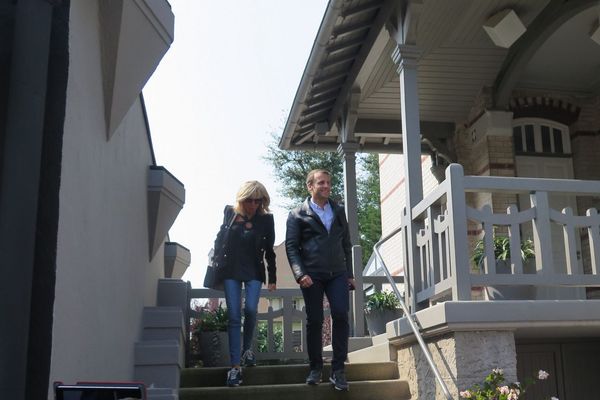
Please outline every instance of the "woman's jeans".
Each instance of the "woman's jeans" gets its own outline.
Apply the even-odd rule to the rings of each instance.
[[[225,295],[228,314],[228,334],[229,342],[230,362],[232,366],[240,365],[241,333],[241,297],[242,281],[230,279],[225,279],[224,284]],[[251,348],[256,323],[256,319],[262,281],[253,280],[244,282],[245,292],[244,317],[244,327],[243,352]]]

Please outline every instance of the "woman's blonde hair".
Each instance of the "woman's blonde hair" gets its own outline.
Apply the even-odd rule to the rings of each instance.
[[[236,196],[236,204],[234,208],[235,212],[246,217],[243,205],[244,200],[249,199],[254,199],[258,198],[262,200],[262,202],[257,210],[257,214],[261,215],[269,212],[270,198],[268,193],[264,185],[257,181],[246,181],[239,189]]]

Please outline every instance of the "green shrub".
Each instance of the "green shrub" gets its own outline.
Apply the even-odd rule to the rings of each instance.
[[[257,352],[268,352],[268,325],[265,321],[258,322],[257,343]],[[283,332],[281,324],[273,324],[274,346],[274,352],[283,352]]]
[[[365,305],[365,312],[369,313],[380,310],[394,310],[400,308],[400,303],[398,299],[394,293],[390,291],[375,291],[374,293],[368,296]]]
[[[219,307],[213,310],[202,310],[200,314],[200,321],[198,325],[198,329],[200,332],[223,331],[227,331],[228,320],[228,316],[227,309],[219,305]]]
[[[511,256],[510,249],[510,237],[503,235],[494,235],[493,242],[495,259],[504,261],[510,260]],[[534,257],[535,254],[533,242],[530,238],[525,240],[521,241],[521,260],[526,261]],[[472,260],[476,266],[480,266],[485,256],[484,240],[481,239],[477,241],[473,251]]]

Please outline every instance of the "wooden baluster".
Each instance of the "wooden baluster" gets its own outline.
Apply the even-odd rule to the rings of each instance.
[[[600,265],[600,229],[599,225],[597,221],[598,217],[598,212],[595,208],[591,208],[586,211],[586,215],[592,220],[588,228],[589,242],[592,274],[597,275],[598,273],[598,268]]]
[[[494,249],[494,226],[491,222],[492,210],[490,205],[484,205],[481,210],[483,215],[482,226],[484,234],[483,240],[484,246],[484,264],[485,272],[490,275],[496,275],[496,259]]]
[[[562,214],[566,216],[567,222],[563,227],[564,241],[566,260],[566,266],[567,274],[571,275],[578,272],[579,268],[578,267],[577,250],[575,234],[576,226],[575,228],[573,217],[573,210],[569,207],[567,207],[562,210]]]
[[[510,245],[511,259],[511,270],[513,274],[523,274],[523,265],[521,255],[521,240],[519,223],[515,219],[518,214],[518,210],[516,205],[510,205],[507,209],[507,214],[509,218],[510,222],[509,228]]]
[[[548,197],[548,193],[539,191],[530,195],[531,205],[535,210],[535,217],[533,221],[533,232],[535,247],[536,268],[539,273],[547,275],[554,274],[554,264],[552,250],[551,225],[550,220],[550,211]]]

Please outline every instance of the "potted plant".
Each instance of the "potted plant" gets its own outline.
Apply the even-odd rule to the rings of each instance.
[[[202,363],[204,367],[225,366],[229,365],[229,353],[227,329],[228,319],[227,309],[220,305],[216,309],[202,309],[200,312],[200,320],[194,333],[197,336],[200,349]]]
[[[390,291],[376,291],[368,296],[365,306],[365,314],[368,331],[371,336],[375,336],[384,333],[386,329],[385,326],[389,322],[402,317],[402,311],[400,307],[400,302],[394,293]]]
[[[534,296],[534,287],[527,285],[520,285],[518,286],[492,286],[486,287],[486,291],[487,295],[490,300],[499,300],[508,299],[519,300],[532,299]],[[494,253],[496,264],[496,274],[512,274],[511,265],[510,237],[503,235],[494,235],[493,239]],[[523,263],[523,271],[526,273],[534,273],[534,266],[531,262],[535,256],[534,245],[532,239],[526,239],[521,241],[520,246],[520,256]],[[472,261],[479,270],[483,270],[483,263],[485,256],[485,248],[483,239],[476,241],[472,256]]]

